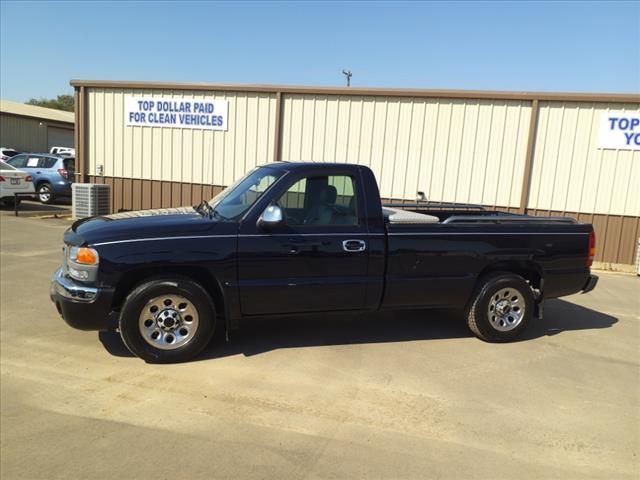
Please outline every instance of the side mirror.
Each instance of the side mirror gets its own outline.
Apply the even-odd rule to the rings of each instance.
[[[284,219],[283,211],[279,206],[275,205],[269,205],[264,211],[260,217],[258,221],[258,226],[265,230],[269,230],[274,228],[285,224]]]

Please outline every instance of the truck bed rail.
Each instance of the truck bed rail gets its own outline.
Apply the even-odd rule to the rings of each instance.
[[[404,209],[421,210],[471,210],[486,211],[485,207],[481,205],[473,204],[442,202],[418,202],[416,203],[382,203],[383,207]]]
[[[465,215],[455,216],[455,215],[448,218],[442,222],[443,224],[464,223],[520,223],[553,223],[574,224],[578,223],[576,219],[569,217],[540,217],[530,216],[508,215]]]

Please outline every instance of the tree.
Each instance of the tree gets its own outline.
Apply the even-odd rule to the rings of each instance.
[[[29,99],[26,103],[32,105],[55,109],[72,112],[74,111],[74,96],[70,95],[58,95],[56,99],[46,99],[42,98],[38,99],[33,98]]]

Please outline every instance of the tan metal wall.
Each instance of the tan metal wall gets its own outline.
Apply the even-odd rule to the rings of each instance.
[[[73,125],[66,126],[45,120],[2,113],[0,115],[0,141],[2,147],[14,148],[21,151],[32,152],[44,152],[48,151],[48,128],[52,125],[58,128],[66,128],[73,133]]]
[[[131,209],[194,204],[220,190],[254,166],[278,159],[359,163],[371,166],[379,182],[383,199],[413,200],[419,189],[431,200],[477,203],[502,210],[543,215],[569,215],[594,224],[598,238],[597,262],[632,265],[640,226],[640,152],[597,149],[598,117],[605,109],[639,111],[638,96],[486,92],[384,91],[297,87],[201,86],[120,83],[77,82],[79,165],[79,178],[112,185],[112,210]],[[225,99],[229,100],[229,127],[227,132],[148,127],[125,127],[124,122],[124,96]],[[103,175],[98,177],[96,165],[103,165]]]
[[[622,104],[559,102],[540,102],[540,107],[535,144],[528,208],[545,211],[575,212],[613,215],[640,216],[640,151],[624,150],[605,150],[597,148],[600,114],[610,110],[640,113],[640,104]]]
[[[103,165],[103,176],[214,185],[228,185],[254,166],[271,161],[275,138],[276,95],[265,93],[213,91],[122,89],[87,89],[86,146],[87,175],[98,175],[97,165]],[[196,130],[177,128],[125,127],[124,98],[129,95],[150,97],[227,99],[229,103],[229,131]]]
[[[286,95],[283,102],[282,160],[325,161],[366,164],[376,173],[382,197],[415,199],[417,191],[424,191],[429,199],[515,207],[519,205],[531,109],[531,101],[443,99],[298,95]]]

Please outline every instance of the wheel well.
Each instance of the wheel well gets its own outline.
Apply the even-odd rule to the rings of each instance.
[[[153,277],[170,277],[173,275],[186,277],[198,283],[206,290],[214,304],[217,316],[224,317],[225,311],[224,297],[222,293],[221,287],[217,281],[205,268],[191,267],[154,267],[152,268],[145,268],[126,273],[116,287],[112,303],[112,309],[119,310],[127,296],[136,286]]]
[[[35,186],[36,189],[38,189],[41,185],[45,184],[49,184],[50,186],[50,182],[46,180],[39,180]]]
[[[540,268],[535,263],[526,261],[507,261],[503,262],[497,262],[488,266],[478,274],[478,282],[483,277],[489,274],[500,271],[512,273],[519,275],[529,282],[532,288],[537,289],[541,289],[543,276]]]

